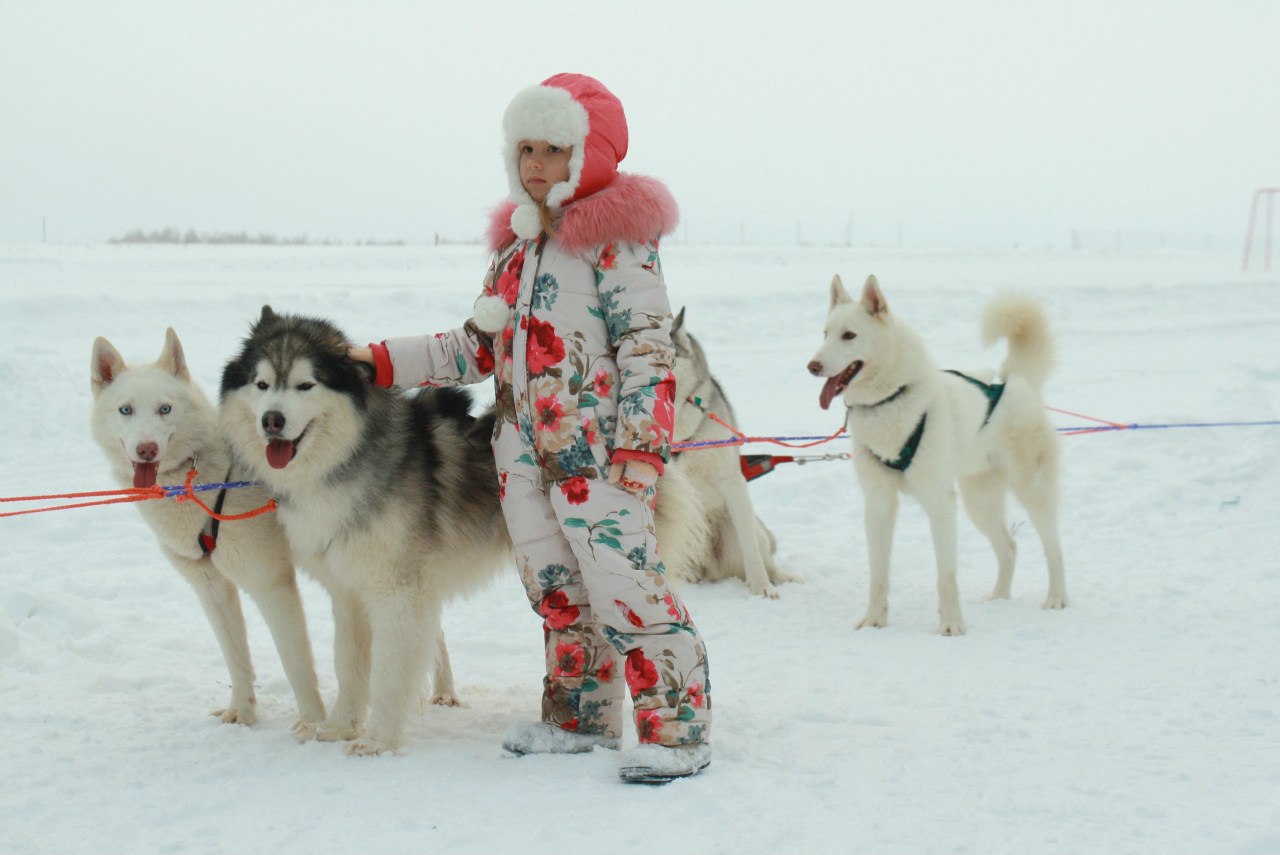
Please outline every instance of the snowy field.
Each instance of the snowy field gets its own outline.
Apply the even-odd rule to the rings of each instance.
[[[923,513],[905,502],[896,538],[890,628],[854,632],[867,600],[861,498],[848,463],[789,465],[751,484],[758,513],[778,534],[782,564],[806,578],[773,601],[750,597],[738,580],[687,590],[687,602],[706,637],[714,680],[714,763],[703,776],[656,789],[619,784],[614,755],[509,758],[498,745],[508,721],[538,716],[541,668],[540,630],[514,575],[445,613],[463,707],[416,712],[399,755],[353,760],[336,745],[292,741],[293,699],[261,617],[245,607],[258,677],[259,721],[253,728],[221,725],[206,714],[227,699],[227,671],[194,594],[161,557],[134,508],[109,506],[0,520],[0,853],[639,852],[1277,853],[1280,842],[1280,427],[1142,430],[1064,437],[1063,530],[1071,608],[1056,614],[1038,608],[1048,583],[1037,540],[1019,509],[1012,512],[1021,558],[1012,601],[984,602],[996,569],[984,539],[962,520],[960,585],[968,635],[938,637],[932,551]],[[1003,353],[980,351],[977,328],[982,302],[1001,288],[1021,288],[1044,301],[1057,331],[1061,361],[1046,394],[1053,406],[1122,423],[1157,424],[1280,420],[1280,275],[1240,274],[1235,253],[1124,254],[668,246],[663,257],[672,299],[704,346],[750,434],[828,434],[837,427],[804,368],[818,341],[830,275],[840,271],[851,286],[875,271],[893,307],[922,331],[942,366],[965,369],[997,364]],[[446,329],[467,315],[485,263],[479,247],[323,248],[120,247],[0,246],[0,496],[115,487],[88,430],[90,342],[105,334],[131,362],[154,360],[169,324],[179,333],[195,375],[213,396],[224,363],[261,305],[333,318],[355,341]],[[308,579],[302,584],[325,700],[333,699],[332,625],[323,591]]]

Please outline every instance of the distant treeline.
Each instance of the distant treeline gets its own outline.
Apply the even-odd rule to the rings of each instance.
[[[147,232],[141,229],[133,229],[121,236],[109,238],[111,244],[215,244],[238,245],[323,246],[357,245],[362,246],[403,246],[405,241],[379,241],[373,239],[351,243],[327,239],[319,240],[310,239],[306,235],[285,237],[265,233],[254,235],[244,232],[197,232],[191,228],[184,232],[172,227]]]

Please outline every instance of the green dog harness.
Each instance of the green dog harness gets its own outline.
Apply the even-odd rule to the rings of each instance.
[[[986,416],[983,422],[983,427],[988,423],[1004,391],[1005,384],[987,384],[974,378],[954,370],[947,370],[947,372],[963,379],[980,389],[988,399],[988,407]]]
[[[927,411],[921,418],[917,426],[904,445],[897,458],[891,461],[883,459],[873,452],[869,452],[885,466],[900,472],[905,472],[912,462],[923,436],[927,418]],[[947,372],[966,380],[982,391],[988,400],[987,412],[983,422],[983,428],[988,423],[1004,391],[1005,384],[988,384],[957,371],[947,369]],[[905,385],[888,398],[869,407],[870,409],[893,400],[906,391]]]

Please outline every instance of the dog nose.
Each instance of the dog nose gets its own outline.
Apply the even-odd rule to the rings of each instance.
[[[823,370],[823,366],[821,362],[817,360],[809,361],[807,368],[810,373],[815,376],[821,376]]]
[[[262,426],[265,433],[273,436],[278,435],[283,431],[286,421],[284,414],[279,411],[267,411],[262,417]]]
[[[145,442],[137,444],[136,451],[139,458],[144,462],[151,462],[155,460],[158,455],[158,445],[154,442]]]

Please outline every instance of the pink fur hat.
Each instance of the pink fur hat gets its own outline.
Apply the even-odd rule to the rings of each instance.
[[[509,222],[516,235],[526,239],[536,237],[542,228],[536,205],[520,182],[518,145],[521,140],[544,140],[562,147],[572,147],[568,180],[552,187],[546,199],[547,208],[554,213],[568,203],[585,198],[610,185],[618,174],[618,166],[627,153],[628,135],[626,120],[621,102],[598,80],[582,74],[560,73],[518,93],[507,107],[503,118],[504,156],[511,196],[517,204]]]

